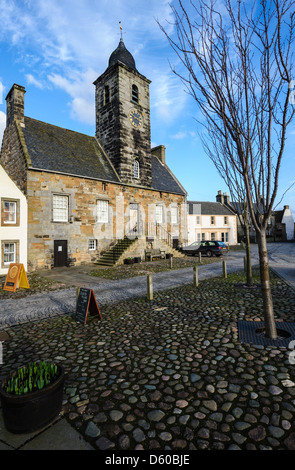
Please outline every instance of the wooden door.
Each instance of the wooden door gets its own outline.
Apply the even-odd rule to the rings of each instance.
[[[55,240],[54,243],[54,267],[60,267],[67,266],[67,260],[68,256],[67,251],[67,240]]]

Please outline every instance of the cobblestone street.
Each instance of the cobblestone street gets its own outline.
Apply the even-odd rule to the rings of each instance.
[[[26,324],[2,329],[9,338],[4,343],[2,377],[29,360],[52,359],[63,364],[66,374],[63,417],[73,430],[79,433],[89,448],[103,450],[153,450],[246,449],[295,449],[295,380],[294,365],[290,364],[288,348],[255,344],[244,344],[239,341],[238,320],[263,320],[261,295],[256,276],[254,288],[247,289],[241,284],[244,279],[243,274],[229,274],[228,279],[218,278],[203,280],[196,289],[191,284],[155,293],[151,302],[144,297],[128,299],[101,307],[102,320],[94,318],[88,320],[86,326],[78,323],[66,313],[54,318],[41,319]],[[295,309],[294,291],[281,279],[273,275],[272,288],[277,321],[294,321]],[[30,448],[30,436],[15,446],[7,441],[0,424],[0,448]]]

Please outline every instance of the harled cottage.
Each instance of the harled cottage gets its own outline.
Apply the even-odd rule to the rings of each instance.
[[[124,237],[131,241],[124,246],[125,252],[115,256],[113,251],[113,263],[122,261],[122,256],[129,255],[144,256],[145,249],[152,246],[156,248],[164,245],[170,249],[185,241],[186,217],[186,191],[169,169],[165,160],[165,147],[161,146],[151,149],[149,80],[136,69],[135,61],[121,39],[117,49],[111,54],[106,71],[95,82],[96,136],[89,136],[26,117],[24,111],[25,87],[14,84],[7,96],[7,123],[3,138],[0,161],[7,173],[28,200],[28,270],[74,265],[98,260],[116,243],[123,244]]]

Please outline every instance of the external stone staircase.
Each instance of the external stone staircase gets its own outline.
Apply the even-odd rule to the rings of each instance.
[[[118,265],[123,263],[124,258],[131,257],[141,257],[142,260],[144,260],[145,254],[145,249],[147,248],[146,239],[145,237],[140,237],[128,238],[126,235],[122,240],[118,241],[115,245],[109,248],[109,250],[102,254],[102,255],[95,264],[103,266],[113,266]],[[156,239],[153,244],[154,244],[154,248],[159,248],[173,255],[173,257],[185,257],[185,255],[179,251],[173,248],[166,240]]]
[[[120,240],[113,246],[107,251],[103,253],[101,257],[97,260],[95,264],[99,265],[108,266],[114,266],[118,261],[121,257],[124,252],[138,239],[136,238],[128,238],[126,235],[124,238]]]

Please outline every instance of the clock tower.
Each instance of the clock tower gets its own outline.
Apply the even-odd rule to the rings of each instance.
[[[151,82],[137,71],[134,59],[130,52],[126,49],[122,37],[119,44],[110,57],[108,68],[94,83],[96,90],[95,94],[96,110],[96,137],[102,145],[123,183],[146,187],[151,187],[152,183],[150,118],[150,109],[149,86]]]

